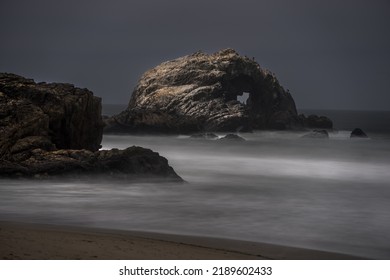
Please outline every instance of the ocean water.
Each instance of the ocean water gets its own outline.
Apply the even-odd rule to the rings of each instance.
[[[103,104],[102,109],[102,115],[111,116],[117,114],[121,112],[127,108],[127,104]]]
[[[379,134],[390,134],[390,111],[364,111],[342,110],[300,110],[300,113],[304,113],[306,115],[315,114],[320,115],[324,115],[330,118],[333,122],[335,129],[342,130],[352,130],[357,127],[362,129],[367,132],[373,132]]]
[[[390,259],[390,137],[386,131],[371,132],[368,139],[349,139],[350,130],[340,129],[330,134],[330,139],[303,139],[300,132],[260,132],[241,134],[248,141],[242,142],[229,142],[214,140],[193,140],[184,135],[178,136],[132,136],[106,135],[103,140],[103,148],[124,148],[135,145],[153,149],[167,158],[178,174],[186,180],[187,184],[161,183],[131,183],[108,181],[85,180],[72,182],[16,180],[0,180],[0,220],[6,220],[158,232],[231,238],[347,253],[375,259]],[[373,122],[378,122],[378,118],[372,118]]]

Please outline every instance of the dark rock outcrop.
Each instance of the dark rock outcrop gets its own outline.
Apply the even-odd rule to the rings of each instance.
[[[289,129],[302,128],[308,124],[312,127],[318,125],[322,128],[331,128],[332,124],[326,118],[315,120],[298,115],[294,101],[289,92],[282,87],[273,73],[263,69],[254,60],[241,56],[232,49],[227,49],[211,55],[200,52],[163,63],[145,73],[141,78],[131,97],[128,107],[125,111],[106,120],[105,133],[191,133],[201,131],[249,131],[255,129]],[[246,102],[239,102],[238,97],[250,93]]]
[[[168,164],[167,160],[151,150],[133,146],[124,150],[113,149],[93,152],[88,150],[61,150],[47,151],[38,148],[31,151],[28,157],[23,160],[13,161],[0,160],[0,176],[7,177],[27,177],[44,178],[56,176],[68,176],[75,178],[90,175],[94,178],[102,176],[106,178],[108,177],[132,179],[141,178],[148,174],[148,178],[154,177],[158,177],[175,180],[182,180]]]
[[[313,131],[309,133],[302,136],[302,138],[318,138],[325,139],[329,138],[329,134],[328,134],[327,130],[313,130]]]
[[[351,132],[350,137],[351,138],[368,138],[367,134],[361,129],[360,128],[356,128]]]
[[[70,84],[65,84],[53,83],[49,84],[43,83],[35,83],[32,79],[27,79],[17,75],[0,73],[0,131],[1,135],[0,146],[0,157],[3,157],[12,150],[12,146],[16,143],[25,141],[24,145],[29,145],[30,141],[28,137],[33,136],[38,136],[45,141],[49,141],[59,149],[87,149],[93,151],[99,150],[102,137],[103,124],[101,116],[101,99],[94,96],[89,90],[77,88]],[[37,144],[37,137],[33,142],[33,146]],[[27,141],[23,140],[27,137]]]
[[[247,141],[244,138],[238,135],[234,134],[227,134],[227,135],[219,139],[221,141]]]
[[[144,174],[182,180],[168,164],[167,160],[153,151],[137,147],[132,147],[122,151],[117,150],[99,151],[102,138],[103,124],[101,113],[101,99],[94,96],[89,90],[76,88],[72,85],[55,83],[50,84],[40,83],[12,74],[0,73],[0,177],[46,177],[58,175],[67,175],[74,176],[90,174],[99,175],[108,175],[127,178]]]

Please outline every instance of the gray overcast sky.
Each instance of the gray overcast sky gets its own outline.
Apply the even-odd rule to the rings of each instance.
[[[389,78],[390,72],[390,0],[384,0],[296,0],[196,0],[126,0],[69,0],[65,1],[45,0],[0,0],[0,72],[10,72],[33,78],[38,81],[68,82],[90,89],[106,103],[116,104],[127,103],[140,75],[148,69],[164,61],[200,50],[211,52],[228,47],[236,49],[240,54],[255,57],[261,66],[269,69],[276,74],[283,86],[291,91],[298,108],[331,109],[363,109],[390,110]]]

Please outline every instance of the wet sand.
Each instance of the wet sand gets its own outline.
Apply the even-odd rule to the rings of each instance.
[[[0,222],[0,259],[49,260],[57,259],[72,260],[84,259],[91,260],[95,259],[112,260],[135,259],[139,260],[168,259],[217,259],[221,260],[226,259],[311,259],[360,259],[358,257],[335,253],[268,244],[216,238],[188,236],[156,233],[140,232],[74,227],[32,224],[26,223]]]

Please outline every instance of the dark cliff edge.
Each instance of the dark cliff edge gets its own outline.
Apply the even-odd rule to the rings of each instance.
[[[133,92],[127,110],[104,120],[105,124],[104,133],[188,133],[213,131],[218,132],[263,130],[268,129],[287,130],[314,128],[332,129],[333,123],[327,117],[312,115],[307,117],[303,115],[298,115],[294,101],[290,93],[283,88],[273,73],[261,68],[259,64],[252,59],[240,55],[232,49],[227,49],[210,55],[199,52],[170,61],[161,64],[143,74]],[[246,95],[248,100],[242,100]]]
[[[139,147],[130,147],[124,150],[100,150],[104,125],[101,114],[101,99],[94,96],[92,92],[86,89],[77,88],[70,84],[54,83],[36,83],[32,80],[8,73],[0,73],[0,177],[22,177],[47,178],[66,175],[73,178],[88,175],[130,179],[146,177],[159,177],[171,180],[181,181],[181,179],[169,165],[167,160],[155,152]]]

